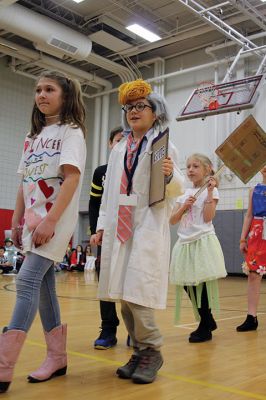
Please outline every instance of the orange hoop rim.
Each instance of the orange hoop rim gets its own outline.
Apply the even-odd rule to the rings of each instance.
[[[211,109],[217,109],[219,106],[218,97],[220,94],[220,92],[213,81],[203,81],[201,82],[200,82],[198,87],[196,90],[196,94],[199,98],[203,106],[208,108]]]

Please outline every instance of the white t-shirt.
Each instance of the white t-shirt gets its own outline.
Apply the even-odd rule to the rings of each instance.
[[[208,192],[206,188],[199,196],[195,202],[190,209],[188,209],[186,213],[184,213],[179,223],[177,232],[179,239],[179,243],[189,243],[198,239],[207,234],[215,234],[214,227],[212,222],[204,222],[203,216],[203,212],[204,202],[207,198]],[[186,199],[190,196],[193,196],[200,189],[196,188],[188,188],[183,195],[177,198],[177,203],[184,204]],[[219,194],[216,186],[213,191],[213,199],[219,199]]]
[[[34,139],[27,137],[25,138],[23,154],[19,165],[18,172],[23,175],[23,191],[25,207],[25,221],[22,238],[23,248],[24,252],[30,251],[37,254],[52,260],[59,262],[63,259],[67,246],[75,228],[78,216],[79,204],[79,199],[85,167],[86,157],[86,146],[83,133],[80,128],[75,129],[69,125],[65,125],[59,126],[55,124],[43,128],[40,134]],[[54,235],[48,243],[36,248],[32,243],[32,232],[46,215],[56,199],[64,179],[62,166],[66,164],[73,165],[80,171],[80,178],[78,186],[69,204],[63,213],[56,225]]]

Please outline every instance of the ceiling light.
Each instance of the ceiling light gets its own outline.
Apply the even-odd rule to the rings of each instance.
[[[162,38],[157,35],[137,24],[132,24],[134,25],[127,26],[126,29],[127,29],[139,36],[150,42],[154,42],[159,40]]]
[[[76,3],[80,3],[85,0],[72,0]]]

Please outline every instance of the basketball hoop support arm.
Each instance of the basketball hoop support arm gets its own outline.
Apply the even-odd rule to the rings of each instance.
[[[183,5],[192,11],[200,18],[209,24],[213,26],[227,37],[241,46],[241,48],[233,62],[227,72],[223,82],[224,83],[228,81],[237,62],[242,54],[252,51],[258,56],[262,57],[263,59],[256,73],[257,76],[262,72],[265,62],[265,56],[263,48],[265,46],[259,47],[239,32],[219,18],[214,14],[210,11],[216,8],[229,3],[227,2],[221,3],[211,7],[207,8],[204,7],[195,0],[179,0]],[[236,2],[232,2],[238,8],[239,4],[236,4]],[[250,12],[253,10],[245,10],[246,11]],[[265,24],[263,20],[263,26]],[[244,4],[243,2],[242,8]]]
[[[264,72],[264,68],[266,64],[266,53],[260,65],[259,66],[258,71],[257,69],[256,75],[262,74]]]
[[[231,78],[233,70],[237,63],[244,49],[243,47],[242,47],[237,54],[229,69],[228,69],[226,74],[222,82],[223,83],[227,82],[229,78]]]

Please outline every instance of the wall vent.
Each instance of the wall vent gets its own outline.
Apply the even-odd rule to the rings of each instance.
[[[54,37],[48,41],[49,44],[57,48],[72,54],[74,54],[77,52],[78,48],[68,43]]]

